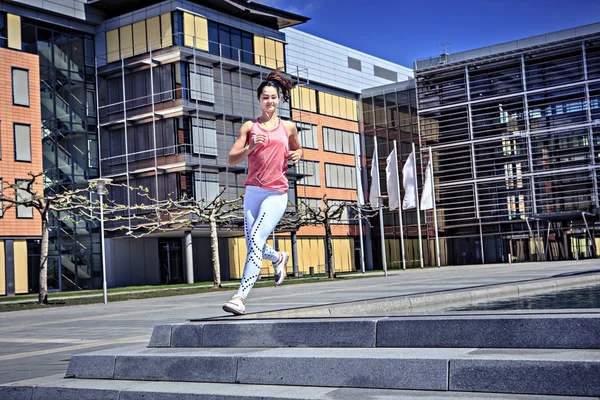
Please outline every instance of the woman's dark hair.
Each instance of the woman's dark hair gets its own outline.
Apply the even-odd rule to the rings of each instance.
[[[278,89],[278,93],[281,92],[281,96],[284,102],[288,102],[290,98],[290,94],[292,89],[294,85],[290,79],[286,78],[280,73],[280,69],[278,68],[269,73],[265,80],[259,86],[257,90],[257,97],[259,100],[265,86],[272,86]]]

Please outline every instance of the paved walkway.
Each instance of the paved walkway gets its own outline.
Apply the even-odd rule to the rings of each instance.
[[[186,320],[224,316],[221,306],[232,294],[231,290],[190,295],[79,306],[5,313],[0,313],[0,383],[4,383],[64,373],[71,355],[137,343],[147,343],[154,326],[158,324],[182,323]],[[480,265],[395,271],[387,277],[375,277],[367,279],[339,279],[334,281],[260,288],[253,290],[247,302],[247,312],[272,311],[337,303],[361,301],[396,296],[411,295],[460,289],[517,283],[589,273],[600,273],[600,260],[595,260],[565,262]]]

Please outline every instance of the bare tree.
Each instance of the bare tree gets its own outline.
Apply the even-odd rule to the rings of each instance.
[[[322,199],[323,207],[313,208],[301,200],[297,211],[285,214],[278,226],[278,230],[297,230],[304,226],[312,225],[317,226],[323,226],[325,229],[325,238],[327,251],[326,258],[326,267],[329,279],[334,279],[336,276],[333,260],[332,241],[332,232],[331,227],[332,223],[340,222],[347,207],[351,206],[351,202],[332,203],[327,197],[326,193]]]
[[[221,282],[218,237],[218,228],[230,226],[230,228],[243,219],[243,217],[240,211],[243,210],[243,196],[232,200],[227,200],[223,196],[226,189],[224,188],[212,201],[195,201],[194,199],[184,198],[180,201],[179,207],[179,211],[185,214],[194,216],[195,218],[188,218],[191,227],[201,224],[208,224],[210,233],[213,274],[213,288],[221,288]]]
[[[29,178],[10,184],[6,182],[0,193],[0,200],[4,205],[5,211],[11,208],[26,207],[35,209],[41,217],[42,231],[39,272],[39,304],[48,304],[47,293],[47,272],[49,229],[49,219],[52,213],[59,219],[62,213],[78,213],[85,209],[90,209],[91,205],[88,188],[69,190],[62,187],[60,192],[55,191],[56,182],[48,182],[44,174],[40,173],[35,174],[30,171]],[[51,183],[44,194],[44,183]]]

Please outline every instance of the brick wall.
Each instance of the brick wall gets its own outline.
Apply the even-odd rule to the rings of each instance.
[[[43,171],[41,132],[40,79],[38,56],[14,50],[0,48],[0,110],[0,144],[1,148],[0,171],[0,177],[4,183],[14,183],[16,179],[23,179],[28,178],[28,172],[38,173]],[[5,211],[0,221],[0,237],[41,236],[41,219],[34,209],[33,219],[16,219],[16,208]],[[12,66],[29,70],[29,107],[13,105],[12,80]],[[14,123],[30,124],[31,140],[31,162],[15,161],[14,140]],[[39,190],[43,189],[40,184]]]

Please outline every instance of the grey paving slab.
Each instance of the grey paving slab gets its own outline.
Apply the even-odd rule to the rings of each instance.
[[[207,347],[344,347],[375,347],[376,319],[364,319],[362,320],[315,320],[259,321],[255,322],[243,321],[236,323],[225,322],[221,323],[203,323],[202,346]]]
[[[72,358],[66,373],[66,377],[89,379],[114,379],[116,356],[112,355],[79,355]]]
[[[0,399],[7,400],[31,400],[33,393],[33,386],[0,386]]]
[[[171,344],[171,325],[158,325],[153,328],[152,334],[149,345],[152,347],[169,347]]]
[[[173,325],[171,329],[172,333],[171,346],[174,347],[202,347],[204,324],[182,324],[180,325]],[[149,347],[153,347],[151,342]]]
[[[241,357],[238,366],[238,380],[241,383],[345,387],[397,389],[447,390],[447,361],[445,357],[465,353],[459,350],[423,351],[392,349],[277,349]]]
[[[570,396],[600,396],[600,363],[596,362],[576,361],[564,361],[556,362],[535,360],[451,360],[450,365],[449,384],[450,390],[513,393],[565,395]]]
[[[538,315],[524,316],[478,316],[472,315],[461,317],[456,316],[421,318],[390,318],[377,321],[377,346],[382,347],[471,347],[494,348],[537,348],[600,349],[600,319],[598,314],[582,315]]]

